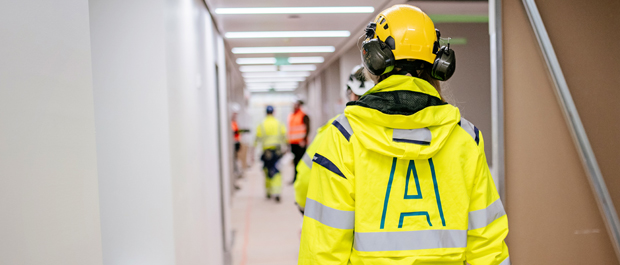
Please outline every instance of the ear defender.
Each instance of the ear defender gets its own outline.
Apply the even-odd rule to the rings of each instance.
[[[390,47],[388,45],[377,38],[372,39],[375,35],[376,23],[370,22],[366,28],[366,40],[362,43],[362,47],[361,51],[364,67],[371,73],[378,76],[390,72],[394,69],[395,59]]]
[[[394,69],[396,62],[392,49],[388,44],[375,37],[376,23],[370,22],[366,28],[366,39],[362,44],[361,54],[364,67],[372,74],[377,76],[391,72]],[[433,52],[436,56],[431,71],[431,77],[440,81],[446,81],[454,74],[456,65],[455,51],[451,49],[449,44],[442,47],[439,41],[441,36],[440,32],[436,28],[437,40],[434,44],[433,48]]]
[[[431,76],[435,79],[441,81],[445,81],[449,79],[453,75],[455,71],[456,63],[455,52],[451,49],[449,44],[449,42],[447,46],[440,46],[439,41],[441,36],[439,30],[436,30],[437,36],[437,40],[434,45],[434,51],[437,47],[438,49],[436,54],[436,58],[433,64],[431,72]]]

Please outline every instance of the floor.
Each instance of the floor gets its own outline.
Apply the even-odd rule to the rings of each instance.
[[[256,163],[246,171],[243,178],[236,184],[242,188],[233,195],[232,206],[232,224],[234,233],[233,250],[233,265],[292,265],[297,264],[302,217],[294,203],[294,193],[293,186],[289,184],[293,177],[292,157],[289,152],[280,162],[280,169],[283,175],[283,186],[282,199],[280,203],[276,203],[273,199],[269,200],[265,197],[264,178],[260,163]]]

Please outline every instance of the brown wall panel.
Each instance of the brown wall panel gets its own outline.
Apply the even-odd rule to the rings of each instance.
[[[544,23],[546,27],[587,134],[607,185],[617,210],[620,209],[620,140],[620,108],[618,104],[620,100],[620,51],[617,47],[620,43],[620,0],[597,0],[593,1],[571,0],[547,0],[537,2]]]
[[[510,228],[508,239],[513,264],[618,264],[603,222],[556,96],[543,58],[521,1],[517,0],[505,0],[503,4],[504,65],[505,107],[506,197]]]

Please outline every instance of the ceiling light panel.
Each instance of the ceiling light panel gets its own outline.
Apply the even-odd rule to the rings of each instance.
[[[236,60],[237,64],[243,65],[246,64],[275,64],[276,62],[276,58],[272,57],[269,57],[265,58],[239,58]]]
[[[327,14],[350,13],[374,13],[374,7],[370,6],[340,6],[338,7],[270,7],[248,8],[216,8],[215,11],[216,14]]]
[[[251,54],[274,53],[330,53],[335,51],[335,46],[282,46],[280,47],[237,47],[232,49],[232,53],[237,54]]]
[[[243,65],[256,64],[275,64],[278,60],[274,57],[261,57],[259,58],[239,58],[236,60],[237,64]],[[307,57],[293,57],[285,58],[289,64],[296,64],[303,63],[307,64],[316,63],[324,63],[324,58],[320,56],[309,56]]]
[[[299,63],[322,63],[324,62],[324,58],[319,56],[316,56],[312,57],[290,57],[288,58],[288,62],[292,64]]]
[[[316,70],[316,65],[309,64],[307,65],[284,65],[280,66],[280,70],[283,71],[312,71]]]
[[[280,88],[285,87],[297,87],[299,84],[299,82],[274,82],[270,83],[248,83],[247,82],[246,87],[251,88],[267,88],[276,87]]]
[[[301,82],[305,80],[305,77],[279,77],[277,78],[246,78],[244,79],[246,83],[264,83],[283,82]]]
[[[261,72],[278,71],[277,66],[273,65],[262,65],[258,66],[240,66],[240,71],[243,72]]]
[[[279,72],[258,72],[244,73],[242,74],[244,78],[254,78],[267,77],[271,78],[276,77],[305,77],[310,76],[311,73],[307,71],[287,72],[281,71],[277,71]]]
[[[225,37],[229,39],[244,38],[292,38],[325,37],[349,37],[351,32],[343,30],[338,31],[263,31],[241,32],[229,32],[225,33]]]
[[[293,92],[297,89],[295,88],[288,88],[286,89],[266,89],[254,90],[250,90],[250,93],[257,94],[261,93],[278,92]]]
[[[262,87],[254,86],[247,86],[246,88],[251,91],[256,90],[262,90],[279,89],[295,89],[299,86],[298,85],[294,85],[292,86],[260,86]]]

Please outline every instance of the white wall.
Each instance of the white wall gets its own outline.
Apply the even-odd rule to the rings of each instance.
[[[97,144],[103,251],[104,264],[145,264],[154,265],[174,264],[175,260],[172,197],[172,183],[170,162],[167,73],[166,54],[165,2],[161,1],[135,0],[131,1],[115,0],[90,0],[94,90],[97,137]]]
[[[218,91],[215,70],[217,49],[214,28],[203,2],[199,0],[167,1],[167,55],[170,131],[170,152],[173,189],[174,225],[177,264],[209,264],[218,265],[223,264],[223,229],[220,156],[219,151],[219,124]]]
[[[228,209],[222,205],[221,173],[219,120],[220,116],[218,92],[215,72],[216,56],[221,50],[215,45],[217,36],[203,2],[199,0],[155,1],[134,0],[130,1],[106,0],[91,0],[95,94],[102,216],[104,264],[176,264],[180,265],[201,264],[224,265],[223,212]]]
[[[0,1],[0,79],[0,264],[96,265],[102,263],[96,159],[95,132],[89,29],[88,0],[24,1]]]

